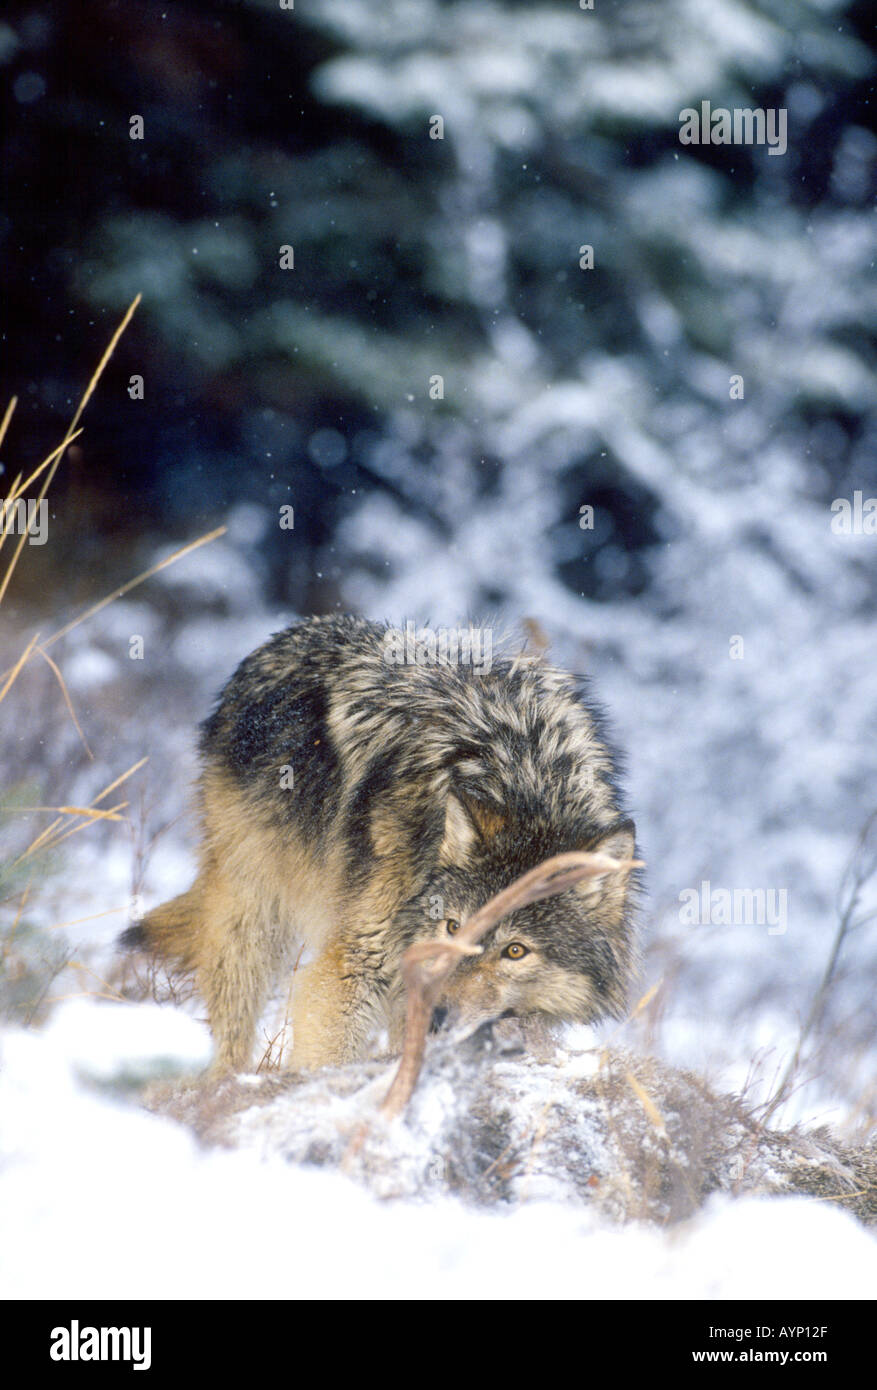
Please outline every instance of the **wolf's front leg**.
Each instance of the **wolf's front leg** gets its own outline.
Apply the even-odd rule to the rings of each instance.
[[[341,943],[329,947],[315,962],[296,971],[292,1005],[293,1045],[288,1064],[291,1069],[312,1070],[328,1065],[335,1066],[362,1059],[368,1054],[368,1044],[376,1030],[386,1025],[387,974],[382,962],[375,960],[365,963]]]

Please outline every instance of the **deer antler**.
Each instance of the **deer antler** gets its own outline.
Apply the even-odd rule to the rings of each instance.
[[[629,871],[643,863],[638,860],[618,860],[602,853],[568,852],[548,859],[520,877],[492,898],[477,911],[455,938],[441,941],[416,943],[403,955],[402,970],[407,989],[407,1011],[404,1043],[399,1067],[379,1113],[390,1119],[402,1111],[413,1093],[421,1070],[432,1012],[445,983],[463,956],[480,953],[479,940],[501,919],[527,904],[562,892],[580,880],[610,872]]]

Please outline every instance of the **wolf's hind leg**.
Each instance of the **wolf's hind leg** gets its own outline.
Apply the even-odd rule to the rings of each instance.
[[[214,888],[205,901],[205,948],[198,971],[198,987],[207,1005],[209,1021],[215,1044],[215,1056],[211,1070],[216,1074],[247,1070],[251,1067],[257,1024],[266,1004],[280,964],[279,937],[275,924],[262,915],[252,899],[242,900]]]

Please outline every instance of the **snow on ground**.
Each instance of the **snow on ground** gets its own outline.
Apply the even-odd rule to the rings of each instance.
[[[235,1152],[202,1151],[187,1131],[98,1089],[109,1076],[159,1074],[170,1065],[198,1067],[206,1055],[203,1029],[168,1010],[80,1002],[63,1007],[42,1032],[7,1030],[0,1040],[0,1297],[9,1298],[599,1298],[862,1298],[877,1290],[877,1242],[833,1204],[796,1199],[715,1200],[698,1219],[666,1232],[634,1225],[619,1230],[601,1224],[587,1211],[535,1200],[506,1214],[483,1214],[445,1198],[428,1204],[380,1203],[341,1174],[310,1170],[246,1149]]]

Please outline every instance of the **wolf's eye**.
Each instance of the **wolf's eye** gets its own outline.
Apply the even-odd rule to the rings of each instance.
[[[520,960],[529,953],[529,949],[520,942],[512,942],[503,950],[502,955],[513,960]]]
[[[460,924],[458,920],[454,919],[446,919],[446,928],[449,935],[456,935],[460,928]]]

